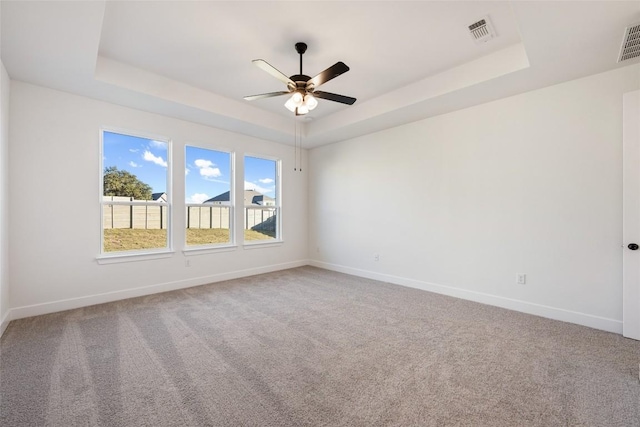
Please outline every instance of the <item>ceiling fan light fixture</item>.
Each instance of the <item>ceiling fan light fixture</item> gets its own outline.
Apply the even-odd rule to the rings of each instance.
[[[308,113],[309,112],[309,108],[304,104],[300,105],[302,106],[297,107],[297,114],[299,115],[303,115]]]
[[[293,100],[293,97],[290,97],[284,105],[289,111],[294,112],[296,112],[295,111],[297,107]]]
[[[297,91],[292,95],[291,99],[293,103],[297,106],[300,106],[303,102],[303,94]]]
[[[305,99],[303,96],[303,94],[298,91],[294,92],[290,99],[285,103],[285,107],[292,112],[295,112],[297,107],[298,108],[304,105]]]
[[[318,104],[318,102],[313,95],[309,93],[304,98],[304,104],[308,107],[309,111],[310,111],[316,108]]]

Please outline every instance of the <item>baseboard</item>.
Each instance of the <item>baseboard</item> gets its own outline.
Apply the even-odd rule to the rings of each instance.
[[[325,269],[371,279],[414,288],[503,308],[547,318],[576,324],[622,335],[622,321],[567,310],[499,296],[456,288],[444,285],[420,281],[413,279],[390,275],[329,263],[314,260],[310,260],[309,265]]]
[[[622,321],[615,320],[538,304],[432,283],[329,263],[313,260],[300,260],[291,262],[247,269],[171,282],[88,296],[13,308],[6,313],[0,324],[0,337],[4,333],[10,321],[28,317],[52,313],[104,303],[207,284],[309,265],[329,270],[414,288],[499,307],[556,320],[568,322],[614,333],[622,334]]]
[[[187,288],[228,280],[234,279],[309,265],[308,260],[299,260],[291,262],[253,268],[182,280],[105,293],[81,297],[13,308],[5,315],[7,326],[10,320],[14,320],[73,309],[131,298]],[[6,328],[4,319],[1,327]]]
[[[11,315],[11,311],[10,309],[0,321],[0,337],[2,337],[10,322],[12,320],[10,316]]]

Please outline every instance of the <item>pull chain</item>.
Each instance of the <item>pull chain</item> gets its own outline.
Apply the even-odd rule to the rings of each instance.
[[[297,120],[294,120],[294,171],[302,172],[302,129],[298,129]]]

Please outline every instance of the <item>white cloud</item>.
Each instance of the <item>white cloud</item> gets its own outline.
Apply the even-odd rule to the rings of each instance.
[[[190,170],[187,168],[185,168],[185,176],[189,174]]]
[[[196,166],[199,168],[205,168],[210,167],[214,165],[211,161],[203,159],[196,159],[194,162],[195,166]]]
[[[129,149],[129,152],[135,153],[139,151],[139,149]]]
[[[273,193],[275,188],[276,187],[266,188],[268,187],[263,187],[255,183],[244,181],[244,186],[245,190],[254,190],[262,194],[266,194]]]
[[[158,165],[165,167],[167,167],[167,162],[161,157],[160,157],[153,155],[150,151],[146,150],[144,153],[143,158],[146,161],[152,162]]]
[[[222,174],[219,168],[203,168],[201,169],[200,170],[200,175],[204,176],[206,178],[213,178],[220,177]]]
[[[132,161],[131,162],[130,160],[129,165],[134,168],[140,167],[142,166]]]
[[[150,141],[150,146],[154,148],[159,149],[166,150],[167,148],[167,143],[163,141],[151,140]]]
[[[262,179],[259,179],[258,181],[263,184],[269,184],[274,183],[274,180],[270,178],[266,178]]]
[[[215,167],[214,163],[208,160],[202,159],[196,159],[194,162],[195,166],[199,168],[199,172],[202,177],[207,180],[213,180],[213,179],[221,176],[222,174],[219,168]]]
[[[188,197],[186,202],[189,203],[194,203],[198,204],[202,203],[206,200],[210,199],[211,197],[206,194],[202,193],[196,193]]]

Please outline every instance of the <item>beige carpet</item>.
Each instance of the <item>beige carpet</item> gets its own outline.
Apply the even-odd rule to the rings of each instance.
[[[7,426],[393,426],[640,426],[639,343],[617,335],[406,288],[308,267],[301,268],[11,322],[0,345],[0,425]]]

